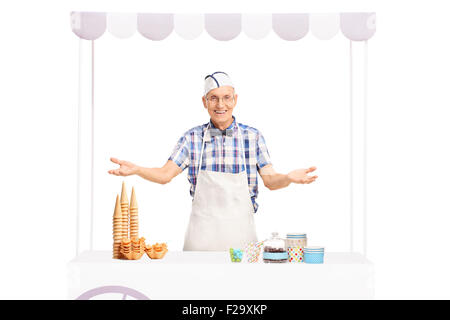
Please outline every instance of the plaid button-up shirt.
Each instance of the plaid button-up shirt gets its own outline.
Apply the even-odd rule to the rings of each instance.
[[[201,170],[205,170],[230,173],[238,173],[245,170],[243,159],[241,143],[239,140],[238,128],[233,115],[233,122],[227,129],[232,129],[232,136],[221,135],[210,137],[210,134],[205,134],[208,123],[193,128],[189,130],[180,138],[169,159],[174,161],[182,170],[188,168],[188,180],[191,184],[190,193],[192,197],[194,196],[197,178],[197,174],[203,139],[205,136],[205,143],[201,165]],[[239,127],[241,130],[245,152],[245,159],[247,167],[247,173],[249,192],[256,213],[258,206],[256,200],[258,193],[258,186],[257,171],[261,168],[271,163],[267,147],[264,138],[260,132],[256,129],[243,124],[239,123]],[[210,120],[210,128],[216,128]]]

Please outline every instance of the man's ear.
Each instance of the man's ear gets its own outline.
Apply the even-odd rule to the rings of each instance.
[[[202,100],[203,104],[205,109],[207,109],[206,100],[204,96],[203,95]]]

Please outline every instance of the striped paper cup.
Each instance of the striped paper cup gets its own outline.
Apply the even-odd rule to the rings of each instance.
[[[314,264],[322,264],[324,261],[324,247],[313,247],[309,246],[311,247],[305,247],[304,250],[304,261],[305,263]]]

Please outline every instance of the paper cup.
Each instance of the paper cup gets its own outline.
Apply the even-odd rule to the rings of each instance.
[[[242,260],[243,255],[243,251],[242,249],[238,249],[230,248],[229,250],[230,254],[230,258],[232,262],[241,262]]]
[[[288,250],[289,258],[289,262],[298,263],[303,262],[303,250],[301,247],[297,246],[295,247],[289,247]]]
[[[323,247],[308,247],[304,248],[304,261],[305,263],[316,264],[320,264],[324,263],[324,252],[325,248]]]
[[[245,262],[250,263],[254,263],[258,262],[261,251],[263,244],[263,242],[250,242],[245,246],[244,251],[244,258]]]

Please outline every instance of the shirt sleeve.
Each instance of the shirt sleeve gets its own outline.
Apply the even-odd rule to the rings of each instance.
[[[262,134],[258,132],[257,143],[257,164],[258,170],[271,163],[270,157],[265,140]]]
[[[190,161],[188,142],[186,138],[186,135],[185,135],[179,139],[175,147],[174,148],[172,153],[168,160],[172,160],[173,161],[183,170],[189,165]]]

